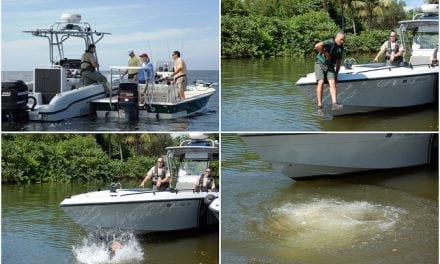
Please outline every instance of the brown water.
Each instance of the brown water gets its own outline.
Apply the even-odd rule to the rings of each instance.
[[[349,177],[296,182],[274,171],[252,151],[247,146],[238,136],[231,134],[222,134],[222,263],[384,263],[438,263],[438,170],[426,166],[390,171],[368,172]]]

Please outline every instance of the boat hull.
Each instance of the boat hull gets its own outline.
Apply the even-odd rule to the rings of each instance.
[[[355,72],[346,70],[342,70],[338,76],[337,91],[337,100],[344,106],[342,111],[331,111],[331,98],[327,88],[324,89],[323,104],[326,112],[334,116],[362,113],[392,108],[408,107],[426,104],[434,102],[437,96],[438,76],[438,68],[430,67],[426,66],[391,68],[387,67],[381,68],[366,67],[363,71],[358,68]],[[298,88],[304,90],[304,92],[312,101],[316,103],[316,80],[313,73],[300,79],[296,84]]]
[[[429,162],[431,134],[347,134],[274,134],[270,135],[264,134],[245,134],[241,136],[249,146],[263,159],[272,165],[274,169],[294,179],[324,175],[337,175],[368,170],[389,169],[421,165]]]
[[[91,102],[96,99],[105,98],[105,93],[102,84],[95,84],[60,93],[59,93],[52,98],[48,104],[41,104],[41,93],[30,93],[29,96],[35,97],[38,103],[36,105],[34,109],[29,111],[29,120],[34,121],[39,121],[54,122],[76,117],[87,115],[93,113],[94,109],[92,107]]]
[[[82,226],[90,229],[97,228],[115,228],[129,230],[138,233],[143,233],[167,231],[190,229],[218,223],[214,215],[208,209],[208,205],[204,201],[207,193],[194,193],[191,191],[183,191],[176,193],[167,192],[143,193],[136,194],[136,191],[125,191],[123,190],[116,193],[112,193],[105,191],[82,194],[65,199],[60,205],[64,212],[76,222]]]
[[[185,100],[173,102],[155,102],[147,103],[143,105],[139,105],[139,118],[156,119],[175,119],[190,116],[196,113],[205,107],[211,96],[215,94],[215,89],[211,89],[203,93],[188,96]],[[108,98],[93,101],[92,104],[99,118],[126,118],[125,110],[118,108],[117,97],[114,97],[111,102]]]
[[[220,203],[220,198],[216,198],[216,199],[212,201],[213,202],[209,205],[209,209],[213,212],[217,219],[219,219]]]

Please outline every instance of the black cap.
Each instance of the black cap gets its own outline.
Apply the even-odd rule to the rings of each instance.
[[[88,49],[89,51],[91,48],[95,48],[97,47],[93,44],[89,44]]]

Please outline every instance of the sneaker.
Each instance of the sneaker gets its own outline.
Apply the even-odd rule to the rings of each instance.
[[[325,114],[323,107],[324,106],[318,106],[317,111],[318,111],[318,115],[321,117],[323,117]]]
[[[333,103],[332,106],[332,111],[341,111],[343,109],[343,105],[337,103]]]

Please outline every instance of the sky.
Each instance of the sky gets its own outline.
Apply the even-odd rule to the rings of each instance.
[[[411,10],[409,9],[419,8],[424,4],[424,0],[405,0],[406,5],[405,10]]]
[[[134,49],[136,56],[144,52],[148,54],[153,62],[157,61],[170,60],[172,51],[179,50],[189,70],[219,70],[219,0],[134,0],[130,1],[114,0],[68,0],[1,0],[1,48],[2,52],[1,60],[2,70],[32,70],[37,65],[50,64],[48,42],[46,38],[36,37],[21,31],[48,28],[54,22],[59,21],[63,13],[78,14],[82,16],[82,22],[89,22],[94,30],[101,32],[108,32],[112,34],[103,38],[97,45],[97,52],[101,70],[109,70],[111,66],[122,66],[127,65],[128,58],[127,49]],[[79,59],[85,48],[84,44],[77,42],[72,42],[70,51],[65,50],[65,57]]]

